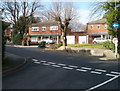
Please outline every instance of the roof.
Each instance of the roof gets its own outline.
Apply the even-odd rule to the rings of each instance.
[[[106,23],[106,19],[104,17],[103,19],[95,20],[97,21],[88,22],[88,24],[105,24]]]
[[[30,25],[33,27],[42,26],[54,26],[59,24],[55,21],[43,21],[45,22],[41,22],[34,24]]]

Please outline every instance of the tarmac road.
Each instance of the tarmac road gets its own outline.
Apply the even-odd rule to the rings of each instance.
[[[119,91],[120,89],[119,85],[120,74],[119,69],[120,67],[118,62],[116,61],[101,61],[97,58],[99,57],[94,57],[85,55],[81,55],[77,56],[70,54],[55,52],[47,51],[37,48],[25,48],[11,47],[7,47],[6,50],[7,52],[21,56],[27,58],[28,63],[18,70],[8,75],[4,76],[3,77],[3,89],[49,89],[80,89],[80,91],[89,91],[93,90],[97,91],[99,89],[104,90]]]

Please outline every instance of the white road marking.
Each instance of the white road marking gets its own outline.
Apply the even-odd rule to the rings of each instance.
[[[42,60],[41,60],[40,62],[47,62]]]
[[[92,68],[85,67],[81,67],[82,69],[91,70]]]
[[[57,64],[61,66],[66,66],[66,64]]]
[[[58,67],[62,67],[58,65],[53,65],[51,66]]]
[[[106,74],[106,76],[113,76],[114,77],[118,75],[116,75],[110,74]]]
[[[91,71],[91,73],[99,74],[103,74],[101,72]]]
[[[119,76],[115,76],[112,78],[102,83],[90,88],[87,90],[84,91],[90,91],[97,88],[106,84],[119,77],[120,75]]]
[[[72,70],[74,68],[67,67],[63,67],[61,68],[68,69]]]
[[[107,72],[106,71],[106,70],[99,69],[95,69],[95,71]]]
[[[70,65],[69,66],[69,67],[78,68],[78,66]]]
[[[55,64],[57,63],[49,62],[47,63],[51,64]]]
[[[75,69],[78,71],[86,72],[88,70],[79,69]]]
[[[51,64],[43,63],[43,65],[49,65]]]
[[[35,62],[40,60],[34,59],[31,59]]]
[[[33,63],[40,64],[40,62],[39,62],[35,62]]]
[[[111,71],[111,73],[120,75],[120,73],[118,72]]]

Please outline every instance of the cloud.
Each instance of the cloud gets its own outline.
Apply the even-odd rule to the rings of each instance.
[[[89,10],[78,10],[78,14],[80,15],[79,22],[83,24],[86,24],[88,21],[89,23],[91,11]]]

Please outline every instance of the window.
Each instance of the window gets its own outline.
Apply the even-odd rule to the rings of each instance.
[[[37,37],[31,37],[31,42],[37,42]]]
[[[58,26],[50,26],[50,30],[58,30]]]
[[[93,25],[91,25],[90,27],[91,31],[93,29]]]
[[[32,31],[39,31],[39,27],[32,27]]]
[[[107,29],[107,24],[105,24],[104,27],[104,29]]]
[[[97,25],[97,28],[100,29],[100,25]]]
[[[42,31],[46,31],[46,27],[42,27]]]

